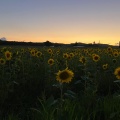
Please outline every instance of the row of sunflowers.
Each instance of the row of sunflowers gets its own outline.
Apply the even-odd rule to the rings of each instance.
[[[116,75],[117,79],[120,79],[120,66],[119,62],[120,56],[120,50],[118,49],[114,49],[111,47],[106,48],[102,49],[98,48],[86,48],[78,49],[80,48],[75,49],[71,48],[33,48],[17,48],[7,47],[3,47],[2,49],[1,47],[0,59],[0,63],[1,67],[5,66],[9,61],[10,64],[13,60],[15,64],[16,61],[23,62],[24,62],[24,58],[26,58],[27,56],[28,61],[33,58],[33,59],[35,58],[39,60],[45,64],[43,65],[49,65],[50,67],[54,67],[59,65],[63,65],[64,67],[62,68],[67,68],[72,65],[70,64],[75,64],[80,65],[80,64],[84,66],[84,67],[88,67],[91,60],[92,60],[92,64],[99,65],[97,66],[102,67],[102,71],[107,70],[114,66],[114,75]],[[73,72],[68,70],[69,69],[65,69],[63,73],[63,71],[61,72],[59,71],[57,75],[57,80],[60,82],[69,82],[69,80],[66,81],[66,78],[72,78],[74,73]],[[71,66],[73,66],[72,70],[73,68],[74,70],[74,65]],[[61,73],[64,74],[62,77]],[[35,63],[36,65],[40,63]],[[65,67],[64,65],[65,63]],[[65,75],[64,73],[65,71]],[[47,61],[44,61],[45,60]]]
[[[97,99],[103,97],[110,95],[118,95],[120,91],[120,87],[119,83],[120,79],[120,49],[112,47],[102,48],[82,48],[50,47],[12,47],[1,47],[0,50],[0,105],[1,103],[0,110],[1,108],[0,114],[4,119],[6,115],[13,113],[17,114],[19,113],[25,120],[24,116],[28,115],[29,108],[36,107],[38,97],[41,99],[49,99],[51,95],[56,99],[60,99],[60,114],[64,105],[64,100],[65,102],[69,97],[71,101],[74,99],[79,101],[80,97],[88,94],[91,96],[90,100],[97,96]],[[74,105],[78,106],[74,100]],[[22,114],[21,109],[25,109]],[[77,116],[75,120],[83,119],[81,118],[77,119]],[[68,101],[67,102],[65,105],[68,105]],[[25,113],[27,108],[28,111]],[[53,98],[52,99],[54,102]],[[82,100],[85,101],[87,100]],[[94,102],[96,101],[91,101]],[[87,104],[89,103],[84,103]]]

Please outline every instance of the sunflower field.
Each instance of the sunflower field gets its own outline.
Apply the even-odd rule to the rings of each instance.
[[[85,48],[63,47],[7,47],[2,47],[1,45],[0,50],[0,120],[120,120],[120,49],[112,47],[102,48]]]

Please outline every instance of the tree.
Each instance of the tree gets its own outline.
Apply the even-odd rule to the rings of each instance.
[[[54,44],[52,43],[47,40],[48,41],[44,42],[44,45],[47,46],[52,46]]]

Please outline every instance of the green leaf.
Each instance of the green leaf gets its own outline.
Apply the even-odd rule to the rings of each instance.
[[[68,89],[66,93],[63,94],[66,96],[70,98],[71,98],[75,99],[76,97],[76,93],[72,92],[74,91],[69,90]]]
[[[46,102],[47,102],[47,106],[51,107],[53,105],[58,102],[57,101],[56,99],[55,101],[53,96],[49,97],[51,98],[48,98]]]
[[[76,93],[70,90],[67,90],[67,93],[72,95],[76,95]]]
[[[114,113],[110,114],[110,119],[114,118],[116,115],[115,111]]]
[[[74,84],[78,84],[81,83],[81,80],[77,80]]]
[[[115,80],[117,81],[113,81],[116,82],[120,82],[120,80]]]
[[[60,88],[61,85],[58,83],[56,84],[51,85],[58,88]]]
[[[81,76],[82,80],[87,80],[90,79],[86,76]]]
[[[15,81],[13,81],[14,84],[19,85],[19,83]]]
[[[71,98],[75,99],[76,97],[70,94],[66,93],[64,93],[64,95],[70,98]]]

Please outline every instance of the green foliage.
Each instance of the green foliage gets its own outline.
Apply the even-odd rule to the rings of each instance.
[[[114,57],[114,50],[120,52],[120,50],[112,48],[112,52],[107,50],[107,48],[67,48],[35,47],[37,48],[29,47],[4,47],[0,49],[0,58],[5,59],[5,64],[0,64],[0,119],[3,120],[62,120],[109,120],[120,120],[120,100],[119,96],[120,92],[120,84],[119,80],[116,80],[116,76],[114,74],[115,69],[120,66],[120,55]],[[56,81],[56,73],[60,70],[64,69],[67,67],[74,72],[74,77],[70,83],[61,84]],[[12,60],[6,60],[5,55],[5,53],[8,49],[12,54]],[[100,60],[96,62],[93,59],[93,54],[96,54],[100,56]],[[49,65],[47,61],[51,58],[55,60],[53,65]],[[80,59],[83,55],[86,59],[85,63],[81,63]],[[64,52],[68,54],[68,58],[64,58],[63,56]],[[108,64],[107,68],[103,70],[103,64]],[[42,54],[39,56],[35,55],[39,50]],[[48,53],[48,49],[52,49],[52,52]],[[69,56],[71,52],[74,56]]]

